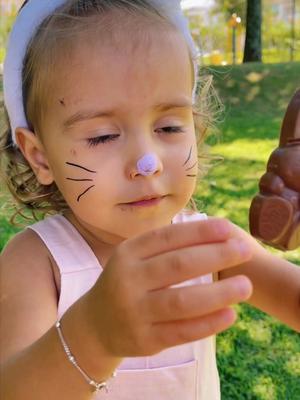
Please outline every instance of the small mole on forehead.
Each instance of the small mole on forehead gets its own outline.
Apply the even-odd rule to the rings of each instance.
[[[66,106],[64,98],[63,99],[59,99],[60,104],[64,106]]]

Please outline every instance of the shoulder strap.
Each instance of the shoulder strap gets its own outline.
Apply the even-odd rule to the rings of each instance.
[[[197,212],[188,210],[183,210],[175,216],[172,221],[174,223],[189,222],[193,221],[206,220],[208,219],[207,215],[204,213]]]
[[[87,243],[72,224],[67,219],[61,215],[54,215],[28,227],[37,233],[51,253],[57,264],[60,270],[61,274],[66,273],[77,272],[89,269],[97,269],[102,272],[102,268],[93,252]]]

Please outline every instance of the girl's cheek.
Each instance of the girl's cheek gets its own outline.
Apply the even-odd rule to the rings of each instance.
[[[70,151],[70,154],[72,158],[76,158],[77,156],[77,150],[74,148],[73,147]]]

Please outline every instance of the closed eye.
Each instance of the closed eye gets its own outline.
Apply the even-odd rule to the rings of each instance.
[[[157,131],[162,131],[164,133],[170,134],[175,133],[179,133],[184,132],[184,131],[183,127],[179,126],[167,126],[169,127],[165,127],[157,129]]]
[[[102,135],[104,136],[100,136],[92,138],[87,139],[88,145],[90,147],[94,147],[100,144],[103,144],[112,141],[116,140],[120,135]]]
[[[88,138],[87,140],[89,148],[90,147],[94,147],[100,144],[102,144],[116,140],[120,135],[119,135],[113,134],[115,135],[107,135],[99,136],[92,138]],[[156,131],[169,134],[178,133],[184,132],[184,131],[183,127],[179,126],[170,126],[168,127],[160,128],[156,130]]]

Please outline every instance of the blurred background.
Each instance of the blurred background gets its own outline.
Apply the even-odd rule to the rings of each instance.
[[[209,214],[228,218],[248,231],[248,214],[251,200],[258,190],[258,182],[265,170],[269,156],[278,145],[282,120],[291,97],[300,85],[300,0],[182,0],[182,6],[190,22],[191,30],[198,47],[201,65],[199,81],[212,77],[215,94],[210,97],[217,116],[214,128],[216,133],[209,141],[211,152],[219,160],[223,158],[222,162],[215,162],[208,174],[199,184],[195,196],[199,209]],[[300,400],[300,339],[297,333],[273,318],[246,304],[239,304],[236,308],[240,317],[234,326],[217,337],[217,353],[222,389],[222,400]],[[3,102],[1,70],[3,64],[7,35],[22,0],[0,0],[0,122],[3,122]],[[14,210],[4,185],[0,180],[0,252],[8,240],[21,228],[10,224],[10,218]],[[300,249],[284,253],[270,248],[271,252],[300,266]],[[222,100],[222,108],[218,102],[214,103],[215,98]]]
[[[273,63],[293,61],[300,61],[300,0],[252,0],[248,1],[244,0],[182,0],[182,7],[190,21],[192,33],[199,48],[202,64],[207,65],[223,65],[248,61],[262,61],[268,63]],[[9,28],[18,8],[22,5],[22,0],[0,0],[1,17],[0,40],[0,63],[4,59],[3,49]],[[246,49],[245,44],[247,34],[248,38]]]
[[[247,0],[182,0],[182,7],[190,20],[193,35],[201,50],[200,54],[204,64],[228,64],[234,62],[233,57],[238,64],[244,60],[244,47],[246,32],[247,18],[251,18],[248,24],[257,29],[263,19],[261,34],[261,43],[262,61],[267,62],[280,62],[296,60],[300,61],[300,0],[280,0],[248,1],[249,11],[247,15]],[[21,6],[22,0],[0,0],[1,16],[0,48],[4,46],[6,36],[17,9]],[[2,53],[0,60],[4,58]]]
[[[274,63],[300,60],[300,0],[265,0],[261,1],[253,0],[248,1],[244,0],[183,0],[182,5],[191,22],[192,32],[201,49],[202,60],[205,65],[210,64],[218,65],[223,64],[240,63],[244,61],[262,61],[268,63]]]

